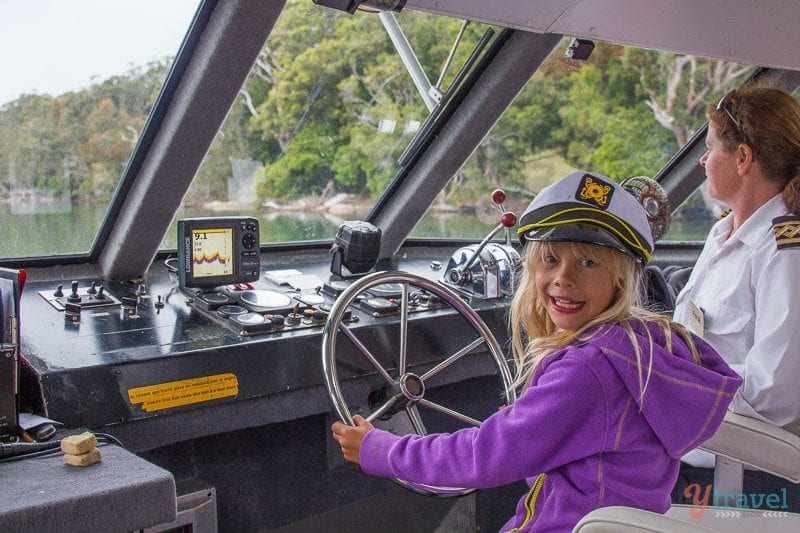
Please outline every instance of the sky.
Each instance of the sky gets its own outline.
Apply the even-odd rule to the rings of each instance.
[[[201,0],[0,0],[0,105],[15,99],[24,93],[48,94],[54,96],[83,88],[112,76],[124,74],[134,67],[169,56],[175,56]]]

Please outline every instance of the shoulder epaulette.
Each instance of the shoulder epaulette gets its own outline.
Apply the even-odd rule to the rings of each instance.
[[[774,236],[775,236],[777,247],[780,250],[788,248],[800,248],[800,216],[794,215],[788,215],[775,218],[772,220]]]

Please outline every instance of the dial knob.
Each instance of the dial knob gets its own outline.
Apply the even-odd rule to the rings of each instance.
[[[256,243],[256,236],[252,233],[245,233],[241,239],[243,247],[248,249],[253,247]]]

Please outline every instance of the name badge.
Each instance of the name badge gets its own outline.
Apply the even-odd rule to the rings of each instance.
[[[693,300],[690,300],[690,329],[696,334],[702,338],[704,334],[704,314],[702,309],[698,306],[697,306]]]

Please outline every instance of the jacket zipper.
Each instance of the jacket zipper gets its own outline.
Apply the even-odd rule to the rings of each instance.
[[[507,533],[517,533],[518,531],[526,526],[533,516],[536,502],[540,491],[546,478],[546,474],[542,473],[537,478],[532,485],[524,504],[526,509],[526,515],[521,525],[508,531]]]

